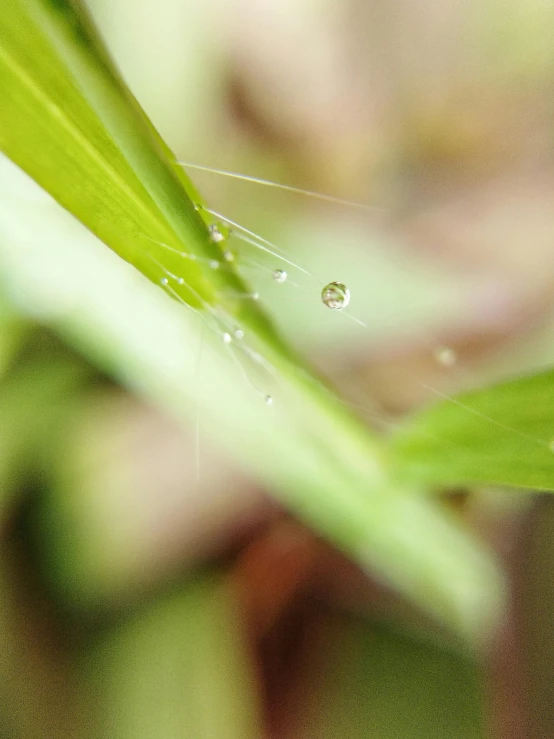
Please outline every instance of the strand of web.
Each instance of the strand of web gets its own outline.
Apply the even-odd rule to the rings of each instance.
[[[232,341],[231,329],[221,318],[211,305],[202,299],[196,290],[181,276],[175,274],[168,270],[151,254],[147,254],[148,258],[160,268],[164,276],[160,281],[161,286],[180,303],[200,317],[209,328],[220,336],[229,348],[233,359],[250,385],[260,394],[264,396],[265,404],[273,405],[273,396],[260,389],[240,361],[235,350],[237,346],[251,360],[264,368],[269,375],[280,384],[280,379],[274,367],[257,352],[250,349],[247,344],[241,341],[238,345]],[[188,304],[169,284],[169,278],[188,289],[211,315],[215,319],[216,327],[207,322],[205,316],[199,311]],[[150,241],[168,249],[172,252],[187,258],[191,256],[162,242],[147,237]],[[232,293],[235,298],[249,298],[257,300],[259,293]],[[240,339],[244,338],[244,332],[240,329],[233,332],[234,337]],[[221,265],[227,262],[220,262]]]
[[[147,253],[148,258],[159,267],[164,276],[160,281],[161,287],[186,308],[190,310],[202,320],[199,343],[198,354],[195,365],[195,373],[194,382],[198,390],[202,379],[201,371],[205,326],[216,332],[230,351],[230,355],[239,368],[246,381],[252,386],[257,393],[263,396],[266,405],[273,405],[273,396],[261,390],[244,367],[236,353],[234,343],[229,328],[217,313],[182,276],[176,275],[164,267],[155,257]],[[193,441],[195,476],[199,484],[201,475],[200,420],[200,408],[197,403],[194,414],[193,432],[194,436]],[[185,286],[197,299],[215,320],[216,326],[212,326],[203,314],[185,301],[181,297],[169,284],[169,278],[175,281],[180,285]],[[187,258],[190,256],[170,246],[146,237],[151,240]],[[239,347],[252,358],[260,357],[257,353],[252,352],[240,342]],[[244,332],[239,329],[234,331],[235,338],[243,338]]]
[[[217,313],[186,281],[182,276],[178,276],[166,269],[160,262],[150,255],[147,256],[160,268],[166,277],[161,279],[161,286],[183,305],[200,317],[209,328],[217,333],[229,347],[231,357],[236,364],[247,381],[264,399],[267,405],[273,405],[273,396],[264,392],[254,381],[243,365],[236,353],[236,347],[240,348],[247,357],[262,367],[280,384],[280,379],[275,369],[259,353],[255,352],[242,342],[237,345],[233,342],[229,328]],[[550,448],[550,444],[537,438],[501,423],[495,419],[420,381],[421,386],[445,400],[452,402],[488,422],[509,432],[514,433],[545,448]],[[185,301],[179,295],[168,283],[167,279],[173,279],[180,285],[184,285],[210,313],[215,320],[217,328],[208,323],[204,315]],[[361,404],[340,399],[341,404],[357,409],[379,421],[385,423],[392,431],[401,428],[400,424],[385,418],[373,410]],[[197,413],[195,421],[195,454],[197,477],[199,477],[199,417]],[[435,440],[439,440],[436,436],[428,432],[424,434]],[[457,447],[452,441],[453,453]],[[197,370],[201,360],[199,359],[197,365]],[[173,251],[179,251],[169,247]]]
[[[184,301],[174,289],[169,286],[168,280],[171,279],[188,288],[216,320],[219,325],[216,329],[208,324],[207,325],[218,334],[229,347],[233,359],[237,364],[245,378],[259,394],[263,395],[267,405],[272,405],[274,398],[259,388],[240,361],[235,351],[236,344],[232,341],[231,329],[221,318],[210,304],[202,300],[201,296],[191,287],[183,277],[175,274],[168,270],[156,259],[148,253],[149,258],[160,268],[165,276],[160,281],[162,287],[187,308],[191,309],[202,318],[205,316]],[[252,350],[246,344],[241,341],[238,346],[248,358],[264,368],[276,381],[281,381],[272,365],[263,358],[259,353]],[[234,297],[258,300],[259,293],[233,293]],[[164,243],[148,239],[186,258],[191,256]],[[233,331],[235,338],[244,339],[244,333],[241,329]],[[227,262],[220,262],[221,265]]]
[[[197,208],[209,214],[224,224],[230,227],[230,234],[272,256],[306,275],[318,283],[319,289],[324,288],[326,284],[322,279],[297,263],[289,259],[282,250],[277,245],[238,223],[230,219],[219,212],[198,204]],[[352,321],[365,328],[368,328],[366,324],[358,318],[347,311],[341,311],[342,314]]]
[[[266,405],[273,405],[273,396],[263,392],[254,381],[235,352],[236,343],[231,343],[231,334],[227,332],[220,332],[222,328],[229,329],[209,304],[201,299],[200,295],[180,276],[175,275],[164,267],[153,256],[147,255],[160,268],[166,277],[174,280],[180,285],[184,285],[196,296],[199,301],[212,315],[216,319],[217,329],[207,323],[202,313],[188,304],[178,294],[163,278],[160,282],[163,288],[167,291],[183,305],[201,318],[209,328],[222,337],[225,344],[229,346],[230,355],[240,370],[246,380],[259,394],[263,395]],[[460,402],[428,386],[424,385],[427,389],[438,394],[442,397],[463,407],[486,420],[508,431],[517,433],[521,436],[544,446],[548,445],[524,433],[506,426]],[[259,354],[251,349],[241,342],[238,346],[252,360],[261,366],[280,384],[281,380],[272,365]],[[394,431],[402,426],[390,420],[361,404],[348,401],[341,398],[339,403],[362,411],[385,424]],[[194,450],[196,475],[198,481],[200,478],[200,423],[199,408],[197,407],[195,415],[194,432]],[[196,365],[196,381],[199,381],[202,354],[203,332],[201,332],[199,354]],[[450,442],[453,454],[459,455],[460,451],[454,442]],[[434,440],[440,440],[435,435],[428,432],[423,433]],[[310,375],[306,374],[310,381],[316,381]],[[172,251],[178,251],[170,247]]]
[[[232,227],[231,234],[305,274],[318,283],[320,288],[324,287],[325,283],[308,270],[284,256],[278,246],[238,223],[211,209],[201,206],[197,206],[198,210],[203,210],[228,225]],[[212,269],[229,266],[229,261],[233,261],[234,257],[229,251],[224,251],[224,259],[220,261],[189,254],[173,247],[163,242],[145,237],[151,241],[176,254],[183,258],[199,262],[207,263]],[[258,300],[259,292],[251,293],[235,293],[234,298]],[[366,324],[358,318],[347,311],[342,313],[350,320],[367,329]],[[216,242],[224,241],[224,237],[218,230],[216,225],[212,224],[216,230],[211,233],[220,235]],[[295,283],[288,280],[286,272],[282,272],[286,281],[293,286],[305,290]],[[261,269],[275,274],[275,272],[258,263],[254,263]],[[184,278],[179,278],[182,285]]]
[[[232,233],[242,240],[281,260],[322,284],[321,280],[304,268],[288,259],[277,246],[250,230],[214,210],[201,206],[197,207],[232,227]],[[187,162],[177,162],[182,166],[214,173],[258,184],[272,187],[352,207],[356,207],[371,210],[377,210],[373,207],[312,191],[281,184],[258,178]],[[521,432],[475,410],[453,397],[434,389],[422,382],[418,382],[424,389],[434,392],[447,401],[452,402],[472,413],[476,413],[485,420],[508,431],[527,438],[544,447],[551,448],[549,443]],[[437,358],[444,367],[456,364],[456,360],[444,359],[448,356],[450,351],[448,347],[442,347],[443,353],[443,359]],[[346,316],[357,323],[367,328],[366,324],[345,311]],[[259,296],[255,292],[251,297],[256,300]]]
[[[262,178],[222,169],[207,166],[192,162],[178,161],[177,164],[185,168],[199,170],[251,183],[270,187],[350,207],[373,211],[383,210],[370,205],[344,199],[315,191],[276,182]],[[198,209],[203,209],[215,217],[220,219],[242,232],[242,239],[260,248],[264,245],[269,249],[263,249],[278,258],[286,258],[286,254],[274,244],[239,224],[214,211],[199,205]],[[434,355],[438,362],[445,367],[452,367],[457,364],[457,360],[450,347],[439,347],[434,350]],[[313,278],[319,280],[320,286],[324,283],[308,271],[296,264],[288,261],[286,262]],[[246,240],[245,236],[250,236],[254,241]],[[356,321],[364,326],[364,322]],[[349,317],[353,318],[350,314],[346,313]]]
[[[309,373],[302,370],[297,371],[312,384],[317,384],[320,390],[322,389],[330,398],[336,401],[341,405],[361,412],[363,416],[371,418],[377,424],[383,424],[391,432],[398,431],[403,428],[403,424],[386,417],[384,415],[365,405],[347,400],[332,393],[328,388]],[[420,433],[426,437],[436,442],[440,442],[443,447],[445,441],[447,446],[451,450],[449,456],[453,458],[460,457],[460,449],[453,441],[440,437],[427,430],[421,430]],[[249,355],[255,361],[266,369],[266,370],[274,379],[281,386],[281,379],[272,365],[263,357],[257,353],[248,350]],[[266,403],[272,404],[273,400],[272,396],[266,395]]]
[[[272,396],[262,390],[254,381],[242,364],[236,354],[237,347],[249,358],[255,360],[258,364],[262,364],[260,354],[254,352],[241,341],[237,344],[233,341],[233,337],[240,340],[244,338],[244,332],[240,329],[233,329],[207,301],[203,300],[199,293],[181,276],[175,274],[166,268],[151,254],[147,254],[148,258],[157,265],[164,275],[160,281],[161,287],[182,305],[199,317],[208,328],[217,334],[228,348],[233,359],[237,364],[245,378],[258,394],[262,395],[267,405],[271,405],[273,401]],[[202,312],[198,310],[185,301],[169,283],[170,279],[185,287],[192,293],[214,321],[214,326]],[[257,296],[257,293],[247,294],[237,293],[237,297],[248,297]],[[196,427],[195,433],[198,434],[198,421]],[[173,251],[179,251],[169,247]]]
[[[325,284],[312,273],[286,257],[276,245],[215,211],[202,206],[196,206],[237,230],[230,232],[236,237],[258,248],[315,280],[322,286]],[[202,257],[185,252],[160,241],[144,236],[148,240],[185,259],[206,264],[213,269],[217,269],[221,267],[229,267],[229,262],[234,261],[234,257],[225,251],[223,260],[219,260]],[[257,268],[270,272],[274,272],[264,265],[250,260]],[[294,287],[301,287],[289,281]],[[225,238],[221,235],[221,241]]]
[[[325,287],[325,283],[311,272],[288,258],[282,249],[272,242],[260,236],[254,232],[220,213],[197,203],[196,209],[204,211],[232,228],[230,234],[291,266],[318,282],[320,289]],[[228,261],[233,261],[234,257],[230,251],[224,251],[224,261],[219,261],[188,254],[166,244],[162,242],[148,239],[184,258],[207,263],[212,268],[217,268],[222,265],[226,265]],[[211,224],[210,229],[213,237],[218,236],[214,241],[219,242],[224,240],[224,236],[219,231],[216,224]],[[350,320],[367,329],[366,324],[358,318],[345,310],[344,315]],[[240,293],[235,296],[243,299],[248,298],[255,300],[259,299],[259,294],[257,292],[249,294]],[[297,284],[287,280],[286,272],[284,273],[285,279],[294,286],[300,288]],[[313,194],[308,191],[304,194]],[[257,265],[263,269],[268,269],[261,266]]]
[[[255,390],[258,394],[263,395],[266,405],[273,405],[273,396],[260,389],[237,356],[235,349],[238,346],[247,357],[261,367],[281,386],[281,380],[275,368],[261,355],[248,347],[245,343],[241,342],[237,345],[232,340],[230,329],[221,318],[210,304],[203,300],[197,291],[181,276],[175,274],[166,268],[154,257],[146,252],[147,257],[161,270],[164,276],[160,281],[160,286],[182,305],[193,312],[202,320],[204,324],[218,335],[229,348],[230,355],[247,381]],[[184,300],[169,284],[169,279],[173,280],[190,291],[215,320],[215,327],[209,323],[204,315]],[[195,463],[197,480],[200,476],[200,421],[198,407],[195,414],[194,435],[194,445]],[[162,242],[146,237],[151,241],[186,259],[197,261],[209,262],[213,269],[213,260],[197,257],[181,251]],[[381,421],[385,420],[373,411],[361,405],[340,399],[339,403],[359,409]],[[235,297],[259,299],[258,293],[237,293]],[[196,365],[196,380],[198,381],[202,347],[202,333],[199,350],[199,358]],[[244,332],[240,330],[233,332],[236,338],[244,338]],[[398,428],[399,424],[386,420],[387,425]],[[268,268],[255,262],[255,266],[273,272]],[[305,373],[311,382],[315,382],[315,378]],[[218,265],[229,265],[224,260]]]
[[[539,444],[542,447],[551,448],[551,443],[524,433],[472,408],[452,396],[441,392],[418,380],[418,384],[426,390],[434,393],[443,399],[456,405],[480,417],[498,427]],[[278,247],[237,223],[231,221],[218,212],[206,209],[209,213],[243,232],[241,236],[243,240],[268,252],[274,256],[279,258]],[[457,357],[453,350],[446,346],[434,347],[433,355],[436,361],[444,367],[459,372]],[[262,181],[257,184],[265,184],[295,192],[297,189],[266,181]],[[237,173],[229,173],[222,170],[218,170],[202,167],[207,171],[212,171],[216,173],[232,176]],[[344,314],[366,328],[366,324],[348,313]],[[293,266],[317,280],[313,274],[293,263]],[[257,178],[251,178],[247,176],[238,176],[238,179],[244,179],[254,182],[258,182]],[[310,191],[300,191],[306,195],[316,196],[321,195]],[[346,201],[345,205],[353,205]],[[322,197],[327,200],[327,195]],[[288,264],[292,263],[287,259]]]
[[[220,175],[239,180],[277,189],[348,207],[362,210],[374,213],[379,212],[383,212],[384,209],[374,206],[307,189],[271,181],[266,179],[222,169],[214,168],[190,162],[182,161],[176,163],[186,169],[191,169],[208,172],[214,174]]]

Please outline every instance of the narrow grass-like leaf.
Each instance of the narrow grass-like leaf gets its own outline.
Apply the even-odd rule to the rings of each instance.
[[[206,335],[201,384],[197,373],[198,319],[156,290],[96,242],[76,234],[59,213],[55,215],[50,203],[22,204],[7,191],[2,205],[4,236],[0,241],[0,276],[13,298],[27,314],[37,314],[109,371],[183,420],[199,409],[202,421],[241,461],[267,483],[286,504],[367,567],[466,635],[475,635],[498,605],[499,577],[485,552],[453,521],[430,502],[398,488],[383,447],[309,371],[279,337],[257,302],[240,299],[246,288],[230,265],[213,271],[203,260],[222,257],[189,195],[195,195],[184,175],[177,175],[168,152],[119,79],[79,4],[60,0],[5,0],[0,19],[0,82],[3,98],[0,108],[0,147],[108,246],[157,284],[167,269],[185,278],[174,290],[184,300],[246,328],[246,359],[265,370],[279,392],[279,402],[268,412],[258,393],[242,384],[227,350],[209,330]],[[185,259],[150,240],[161,241],[198,260]]]
[[[426,484],[458,485],[465,483],[499,484],[554,491],[554,370],[542,373],[513,380],[485,389],[446,399],[417,415],[398,431],[393,440],[394,460],[410,479],[417,479]]]
[[[0,88],[2,95],[0,110],[0,148],[15,161],[117,253],[156,282],[164,275],[158,264],[185,276],[185,284],[175,286],[175,291],[189,303],[229,303],[228,309],[255,315],[258,309],[245,301],[233,302],[215,294],[219,285],[219,273],[208,268],[209,259],[221,261],[221,249],[209,240],[207,228],[189,196],[197,194],[186,176],[171,164],[169,153],[112,67],[85,13],[79,4],[52,0],[6,0],[0,18]],[[240,293],[245,291],[241,281],[230,265],[224,269],[225,286]],[[162,242],[175,250],[200,259],[186,260],[155,242]]]
[[[198,383],[197,360],[198,319],[162,293],[92,237],[6,160],[0,163],[0,182],[7,183],[0,196],[0,279],[8,295],[24,313],[39,316],[103,368],[183,422],[198,410],[204,427],[246,467],[266,483],[278,498],[361,564],[463,634],[473,639],[484,631],[498,609],[502,588],[498,573],[487,552],[434,502],[397,487],[383,461],[356,423],[348,421],[329,404],[308,393],[304,384],[281,382],[282,401],[268,408],[240,373],[224,345],[206,332],[203,355],[202,382]]]

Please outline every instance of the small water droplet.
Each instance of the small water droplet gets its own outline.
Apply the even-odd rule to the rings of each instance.
[[[169,281],[167,277],[163,277],[162,279],[161,277],[160,284],[163,286],[167,286]]]
[[[225,261],[230,262],[234,261],[234,253],[229,250],[225,250],[223,253],[223,257]]]
[[[260,296],[258,292],[253,292],[255,293],[252,293],[251,297],[253,301],[258,301]]]
[[[230,344],[232,340],[232,339],[231,335],[227,332],[226,332],[222,334],[222,339],[225,344]]]
[[[212,224],[209,226],[210,240],[214,243],[220,243],[224,241],[225,237],[216,224]]]
[[[273,273],[273,277],[274,281],[278,284],[283,284],[287,279],[288,275],[286,271],[281,269],[276,269]]]
[[[178,284],[180,285],[184,285],[185,283],[185,281],[183,277],[179,277],[178,280]]]
[[[341,310],[348,306],[350,299],[350,291],[343,283],[337,282],[331,282],[324,287],[321,294],[321,299],[324,305],[332,310]]]
[[[219,261],[215,260],[210,260],[209,265],[211,269],[215,269],[214,270],[219,268]]]
[[[242,340],[244,337],[244,331],[241,329],[237,329],[235,332],[235,338],[238,340]]]
[[[273,397],[270,395],[266,395],[265,397],[265,401],[266,405],[270,406],[273,405]]]
[[[444,367],[450,367],[457,363],[457,356],[455,351],[451,348],[447,346],[440,346],[435,349],[434,353],[434,357],[437,362]]]
[[[197,212],[201,210],[204,207],[200,204],[194,204],[194,208]]]

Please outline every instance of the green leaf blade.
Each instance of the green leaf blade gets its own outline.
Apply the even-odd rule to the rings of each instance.
[[[268,410],[257,392],[247,384],[217,337],[205,334],[201,384],[194,380],[197,376],[197,318],[183,310],[111,253],[46,197],[17,207],[17,189],[27,190],[26,178],[13,167],[15,177],[0,199],[0,277],[6,292],[25,314],[37,315],[103,369],[185,425],[192,414],[199,413],[204,428],[244,466],[269,487],[277,499],[361,565],[471,641],[482,638],[496,621],[502,600],[502,578],[489,552],[458,522],[446,515],[439,505],[397,484],[386,467],[381,446],[352,421],[333,398],[324,403],[321,390],[311,394],[284,375],[282,400]],[[81,573],[77,583],[93,580]]]
[[[183,300],[199,307],[216,302],[218,275],[210,273],[202,261],[183,260],[178,253],[193,254],[205,259],[221,260],[221,250],[209,241],[207,228],[184,189],[187,179],[185,173],[176,173],[167,157],[168,150],[158,146],[152,128],[107,61],[101,65],[102,49],[82,13],[78,15],[68,5],[41,0],[29,3],[18,0],[7,0],[8,5],[0,17],[0,84],[3,94],[0,109],[0,148],[27,172],[103,241],[152,280],[158,283],[165,270],[186,274],[186,284],[174,288]],[[226,270],[226,280],[236,292],[245,291],[242,282],[229,266]],[[170,250],[156,242],[167,244]]]
[[[535,489],[554,490],[554,453],[552,445],[554,438],[554,370],[508,381],[488,388],[444,400],[418,414],[393,437],[393,455],[405,474],[422,482],[441,485],[482,484],[497,484]]]
[[[209,257],[219,253],[191,199],[184,175],[177,175],[166,150],[111,68],[84,15],[74,11],[75,3],[40,0],[8,0],[0,19],[0,83],[6,90],[7,105],[0,108],[0,148],[116,253],[112,254],[88,234],[73,230],[77,223],[49,200],[37,203],[36,211],[7,190],[0,202],[0,277],[8,294],[25,315],[38,317],[124,385],[154,402],[184,424],[196,412],[220,443],[272,490],[280,501],[368,569],[471,640],[486,632],[497,615],[502,596],[502,579],[490,554],[465,530],[430,500],[414,496],[411,480],[402,487],[385,454],[384,444],[354,419],[284,343],[257,302],[229,296],[246,290],[234,268],[210,270],[201,262],[192,264],[148,239],[160,240],[186,253]],[[199,321],[114,256],[120,255],[158,285],[164,269],[184,275],[186,284],[174,290],[178,296],[207,310],[214,306],[227,319],[249,329],[245,342],[250,360],[258,356],[281,397],[268,414],[259,391],[245,383],[217,332],[207,332],[203,352],[202,384],[198,382],[197,356]]]

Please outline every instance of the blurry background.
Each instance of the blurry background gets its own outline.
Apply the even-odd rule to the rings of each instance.
[[[277,737],[287,739],[546,737],[554,733],[554,671],[551,503],[494,490],[444,492],[501,555],[511,582],[511,599],[504,626],[478,655],[466,653],[454,640],[364,575],[282,511],[201,435],[200,476],[195,475],[195,424],[186,437],[171,422],[98,374],[45,331],[2,308],[0,479],[3,490],[1,562],[0,729],[1,737],[149,737]],[[553,3],[548,0],[369,1],[365,0],[89,0],[89,7],[129,86],[180,160],[261,177],[374,206],[359,210],[191,169],[190,174],[212,208],[275,242],[318,278],[346,282],[352,293],[351,311],[366,327],[322,307],[310,277],[291,268],[284,286],[270,279],[276,260],[249,249],[242,268],[287,334],[371,422],[386,431],[403,413],[448,393],[554,362],[554,104]]]

